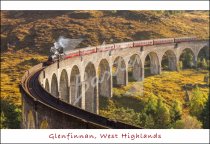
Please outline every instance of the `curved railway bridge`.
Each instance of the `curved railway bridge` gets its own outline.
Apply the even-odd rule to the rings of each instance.
[[[39,64],[26,71],[21,81],[20,87],[20,91],[22,95],[22,128],[50,128],[54,129],[71,128],[110,128],[131,129],[140,128],[118,121],[114,121],[99,115],[99,101],[100,97],[112,97],[112,87],[122,85],[126,85],[129,81],[128,77],[130,71],[132,79],[138,81],[143,81],[146,57],[149,56],[150,62],[150,68],[149,70],[151,74],[161,74],[161,64],[164,55],[168,60],[168,68],[171,70],[177,70],[177,64],[184,50],[189,49],[192,53],[195,67],[197,61],[199,52],[203,49],[207,47],[207,54],[209,50],[209,40],[192,40],[194,41],[166,43],[155,45],[151,45],[132,47],[126,47],[104,51],[100,51],[93,53],[87,53],[86,55],[82,55],[69,58],[54,62],[53,64],[47,65],[44,63]]]

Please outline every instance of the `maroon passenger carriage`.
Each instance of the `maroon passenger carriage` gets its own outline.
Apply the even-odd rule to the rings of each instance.
[[[176,43],[181,42],[187,42],[197,40],[197,38],[195,37],[182,37],[178,38],[174,38]]]
[[[94,53],[98,52],[97,51],[96,47],[86,47],[88,48],[84,48],[80,49],[80,56],[87,55]]]
[[[142,40],[138,41],[134,41],[134,47],[145,46],[153,45],[153,40]]]
[[[163,39],[154,39],[154,45],[164,44],[173,43],[174,43],[174,38],[165,38]]]
[[[121,43],[115,43],[114,45],[116,50],[117,49],[121,49],[128,48],[132,48],[133,46],[133,42],[125,42]]]
[[[80,56],[80,50],[79,49],[77,50],[78,49],[70,51],[69,51],[65,53],[64,58],[65,59],[72,58],[73,57]]]
[[[101,52],[108,51],[116,49],[115,48],[114,44],[106,44],[108,45],[103,45],[97,46],[97,52]]]

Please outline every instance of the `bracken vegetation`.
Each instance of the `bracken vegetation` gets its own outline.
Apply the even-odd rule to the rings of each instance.
[[[60,36],[64,36],[70,38],[82,38],[85,40],[77,47],[83,47],[91,45],[98,45],[104,42],[110,43],[135,40],[157,38],[185,36],[196,36],[200,38],[209,38],[209,11],[1,11],[1,128],[19,128],[20,116],[21,98],[18,85],[24,72],[32,66],[47,59],[49,53],[49,49],[55,40]],[[177,117],[174,119],[180,119],[178,111],[170,112],[171,103],[184,103],[184,91],[179,87],[175,87],[175,85],[186,83],[195,83],[187,76],[193,73],[195,78],[203,79],[204,72],[190,71],[186,71],[179,73],[169,74],[166,72],[159,76],[149,77],[144,82],[145,95],[143,100],[136,91],[136,96],[129,97],[129,90],[126,95],[122,94],[130,87],[128,86],[121,90],[114,90],[115,96],[110,100],[105,100],[110,102],[102,108],[116,106],[116,100],[120,101],[117,107],[120,109],[112,109],[115,114],[111,116],[117,120],[117,115],[121,115],[123,120],[129,123],[142,126],[151,127],[157,124],[157,129],[162,123],[156,120],[163,116],[167,124],[166,127],[171,127],[169,121],[171,121],[171,117]],[[197,112],[189,111],[195,105],[186,104],[188,108],[174,104],[174,107],[183,108],[180,122],[175,121],[180,125],[185,123],[183,114],[191,113],[194,117],[187,118],[194,122],[195,117],[203,117],[197,115]],[[164,88],[165,84],[152,80],[155,79],[164,80],[163,75],[169,76],[164,82],[169,80],[176,79],[173,83]],[[149,110],[155,113],[161,110],[161,114],[154,118],[151,114],[143,115],[140,113],[144,110],[147,114]],[[155,97],[154,101],[149,102],[155,104],[155,107],[145,108],[144,106],[151,97]],[[206,93],[208,89],[198,86],[199,91]],[[207,109],[206,103],[202,102],[202,108]],[[173,113],[170,117],[166,116],[167,113]],[[205,62],[200,61],[205,68]],[[137,83],[133,83],[137,88]],[[206,115],[204,111],[201,115]],[[172,101],[177,99],[177,102]],[[175,95],[174,91],[177,91]],[[103,113],[103,109],[100,111]],[[107,116],[109,117],[108,111]]]

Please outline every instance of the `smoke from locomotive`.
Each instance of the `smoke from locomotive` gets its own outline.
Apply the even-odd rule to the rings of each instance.
[[[69,51],[76,48],[77,45],[83,40],[82,38],[78,39],[72,39],[66,38],[62,36],[60,36],[56,42],[55,42],[53,47],[51,47],[50,52],[53,54],[49,57],[54,61],[55,61],[59,59],[61,59],[65,56],[64,55],[68,54],[68,50]]]

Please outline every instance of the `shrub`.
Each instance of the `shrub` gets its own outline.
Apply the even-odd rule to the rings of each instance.
[[[200,68],[201,66],[201,62],[200,58],[198,58],[197,63],[197,67]]]
[[[196,86],[196,87],[192,92],[192,94],[190,104],[190,111],[191,115],[195,116],[199,119],[201,119],[201,114],[204,108],[205,104],[207,100],[207,98],[200,90],[198,86]]]
[[[199,58],[198,57],[197,63],[197,67],[203,69],[209,69],[209,60],[207,60],[204,58],[202,58],[202,60]]]
[[[176,99],[174,102],[173,100],[172,106],[170,110],[170,114],[171,120],[172,123],[176,122],[176,121],[181,119],[182,113],[182,108],[180,104]]]
[[[208,129],[210,128],[209,125],[210,118],[209,120],[210,112],[209,111],[210,97],[209,99],[210,95],[208,98],[208,101],[207,101],[203,110],[201,114],[201,118],[203,118],[201,120],[203,124],[203,128]]]
[[[188,116],[184,117],[183,119],[176,121],[176,122],[173,127],[173,128],[180,129],[198,129],[202,127],[202,126],[201,122],[196,119],[196,117]]]
[[[152,94],[149,98],[147,103],[145,107],[144,108],[143,112],[147,114],[147,115],[152,114],[150,115],[155,115],[157,110],[156,111],[157,105],[157,100],[156,99]]]
[[[183,69],[183,65],[182,61],[179,61],[178,64],[177,68],[178,70],[179,71]]]
[[[127,108],[120,107],[122,108],[113,109],[109,115],[109,118],[114,120],[121,121],[122,121],[129,124],[134,125],[139,125],[139,114],[133,111],[135,110]]]
[[[1,127],[0,128],[3,129],[7,128],[7,127],[6,123],[7,119],[4,114],[5,113],[1,112]]]
[[[9,101],[4,99],[1,99],[1,128],[9,128],[11,129],[20,128],[20,109],[18,109],[16,105],[12,104],[13,103]]]
[[[208,67],[207,63],[205,58],[204,58],[201,63],[201,68],[203,69],[207,69]]]
[[[150,115],[146,115],[146,117],[144,127],[147,128],[154,128],[155,124],[155,122],[152,115],[148,114]]]
[[[145,107],[142,112],[141,115],[140,119],[142,122],[143,127],[150,128],[168,128],[168,127],[170,123],[170,114],[168,109],[164,103],[163,104],[162,99],[155,100],[157,99],[153,96],[150,96],[149,100],[148,98],[148,102],[145,106]]]
[[[168,127],[170,123],[170,115],[169,110],[166,106],[162,101],[162,99],[158,99],[157,106],[157,108],[156,115],[154,116],[155,118],[154,117],[155,121],[155,127],[158,128],[168,128]]]

